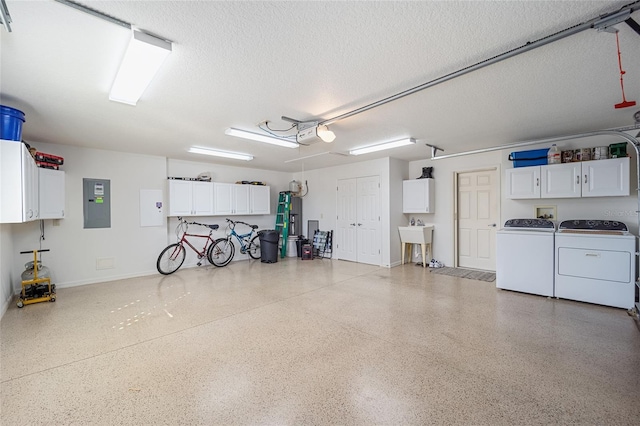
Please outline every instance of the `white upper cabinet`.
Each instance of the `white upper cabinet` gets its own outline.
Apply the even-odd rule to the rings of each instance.
[[[619,196],[630,196],[630,158],[626,157],[613,159],[592,161],[582,163],[582,197]]]
[[[173,179],[169,181],[169,216],[208,216],[213,215],[213,184],[209,182],[178,180]]]
[[[405,180],[403,182],[403,213],[434,213],[435,208],[434,179],[430,178],[423,178],[425,179]]]
[[[581,181],[580,177],[581,171],[581,163],[568,163],[564,164],[557,164],[541,167],[541,189],[540,198],[572,198],[581,196]]]
[[[207,216],[212,214],[214,210],[213,201],[213,186],[211,182],[207,182],[193,181],[192,192],[193,196],[192,203],[194,215],[199,216]]]
[[[250,185],[232,184],[232,196],[233,214],[239,215],[244,214],[250,214]]]
[[[24,144],[16,141],[0,140],[0,223],[20,223],[39,219],[38,167]]]
[[[215,215],[239,215],[270,214],[270,186],[249,185],[222,183],[214,182],[214,193]]]
[[[215,215],[231,215],[233,211],[232,200],[232,184],[214,182],[214,199]]]
[[[252,185],[250,187],[250,206],[251,214],[263,214],[267,215],[270,214],[270,186]]]
[[[507,198],[514,199],[555,198],[595,197],[614,196],[630,196],[630,157],[572,163],[506,169]]]
[[[516,199],[521,199],[540,198],[540,166],[534,166],[532,167],[527,167],[507,169],[506,174],[507,198]]]
[[[38,168],[39,178],[39,205],[40,219],[61,219],[65,217],[65,171]]]

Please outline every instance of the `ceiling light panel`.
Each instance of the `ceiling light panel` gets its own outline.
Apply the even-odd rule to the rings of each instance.
[[[299,144],[288,140],[283,138],[278,138],[256,133],[233,128],[228,128],[225,132],[226,135],[242,138],[271,144],[289,148],[295,148],[299,147]]]
[[[137,30],[132,30],[132,36],[109,95],[110,100],[135,106],[165,60],[172,51],[172,43],[150,35]]]
[[[248,154],[230,152],[226,151],[222,151],[208,148],[198,147],[191,147],[187,152],[193,153],[207,155],[240,160],[249,161],[253,160],[253,156]]]
[[[411,138],[407,138],[400,140],[389,142],[357,148],[349,151],[350,155],[360,155],[394,148],[409,145],[415,144],[415,139]]]

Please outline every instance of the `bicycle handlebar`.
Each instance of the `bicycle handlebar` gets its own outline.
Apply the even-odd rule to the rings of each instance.
[[[182,218],[184,217],[178,217],[178,220],[182,223],[184,223],[188,225],[190,224],[202,226],[209,228],[213,230],[217,230],[219,227],[219,225],[217,224],[209,225],[211,224],[206,224],[195,222],[189,222],[184,219]]]
[[[30,250],[28,251],[21,251],[20,254],[32,254],[34,250]],[[48,252],[51,250],[49,249],[38,249],[37,252]]]
[[[242,221],[235,221],[228,218],[226,218],[226,221],[229,223],[234,226],[237,224],[242,224],[250,227],[253,229],[257,229],[258,227],[257,225],[253,225]]]

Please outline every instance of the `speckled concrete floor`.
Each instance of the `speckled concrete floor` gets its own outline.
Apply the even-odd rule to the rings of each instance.
[[[258,261],[235,262],[225,268],[205,267],[183,270],[169,277],[154,276],[59,290],[57,303],[34,304],[18,310],[13,303],[1,321],[1,424],[41,424],[204,424],[208,425],[251,424],[463,424],[486,425],[540,424],[638,424],[640,420],[640,333],[634,320],[623,310],[496,290],[494,284],[433,274],[413,264],[387,269],[339,261],[286,259],[275,264],[262,264]]]

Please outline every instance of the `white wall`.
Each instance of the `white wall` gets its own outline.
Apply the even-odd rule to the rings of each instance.
[[[244,181],[258,181],[266,183],[270,188],[271,215],[249,215],[245,216],[235,215],[229,219],[246,222],[250,224],[258,225],[260,229],[275,229],[275,215],[277,211],[277,205],[279,192],[288,190],[292,175],[288,173],[241,167],[225,166],[216,164],[169,159],[167,163],[168,176],[175,177],[196,177],[202,172],[211,172],[213,182],[234,183]],[[194,217],[187,220],[210,224],[217,224],[221,227],[213,234],[214,239],[224,237],[226,228],[225,216],[212,216],[210,217]],[[173,243],[176,239],[175,229],[178,223],[176,218],[169,218],[168,225],[168,241]],[[192,250],[188,250],[184,266],[194,266],[198,260]],[[242,255],[239,250],[237,243],[234,261],[250,259],[248,254]],[[250,231],[250,228],[239,225],[236,231],[242,234]],[[197,227],[192,227],[189,231],[198,231]],[[200,244],[199,249],[204,243],[204,239]]]
[[[504,170],[514,166],[508,159],[509,152],[544,148],[548,148],[551,144],[546,144],[451,158],[433,161],[429,159],[409,163],[409,173],[411,180],[420,176],[422,167],[434,166],[436,209],[435,214],[419,214],[405,215],[407,224],[411,216],[435,225],[433,249],[435,258],[450,266],[454,265],[454,223],[453,218],[454,196],[454,172],[472,171],[489,167],[498,167],[500,171],[501,191],[500,203],[501,217],[499,227],[507,220],[513,218],[530,218],[534,216],[534,206],[557,206],[558,221],[573,219],[614,219],[625,222],[631,231],[637,235],[638,231],[637,218],[637,188],[636,155],[634,149],[628,144],[627,151],[631,158],[631,195],[627,197],[612,197],[561,199],[514,200],[504,198],[505,188]],[[603,146],[622,141],[614,137],[601,136],[567,141],[557,144],[561,150]]]
[[[11,225],[4,224],[0,224],[0,318],[7,309],[13,295],[11,276],[14,249],[13,248],[13,241],[11,231]]]
[[[295,180],[308,183],[309,192],[303,199],[303,216],[302,220],[303,232],[307,233],[308,220],[319,220],[319,230],[336,230],[337,195],[336,197],[338,180],[343,179],[371,176],[380,176],[381,249],[381,266],[391,267],[391,257],[390,248],[392,220],[390,213],[390,158],[384,158],[349,165],[332,167],[301,172],[294,175]],[[394,168],[402,168],[400,163],[394,162]],[[395,169],[394,171],[395,176],[399,174]],[[397,230],[394,235],[397,239]],[[336,248],[334,242],[334,253]]]
[[[390,242],[389,246],[390,254],[390,263],[392,267],[401,264],[401,246],[398,229],[398,226],[407,226],[405,215],[403,213],[403,186],[402,181],[409,179],[409,163],[405,161],[394,159],[390,159],[389,176],[389,195],[390,217]]]
[[[44,220],[44,240],[40,242],[40,221],[17,224],[12,227],[14,252],[43,248],[51,251],[42,255],[43,264],[50,268],[53,282],[60,287],[66,287],[156,273],[155,264],[158,253],[167,243],[166,226],[140,227],[139,198],[141,189],[164,189],[166,181],[166,161],[164,157],[141,155],[33,142],[34,146],[40,151],[65,157],[63,169],[66,174],[66,186],[65,218],[58,220]],[[83,200],[83,178],[109,179],[111,187],[111,228],[84,229]],[[14,291],[20,289],[20,275],[28,258],[24,255],[16,255],[14,259],[11,273]],[[113,268],[97,270],[97,258],[113,259]]]

